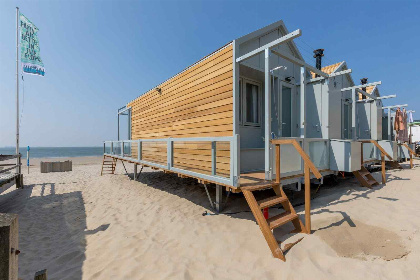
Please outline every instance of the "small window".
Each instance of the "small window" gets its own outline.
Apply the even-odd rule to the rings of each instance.
[[[244,83],[245,87],[243,87],[243,115],[242,119],[243,119],[245,125],[260,126],[261,121],[261,97],[260,86],[256,83],[245,81]]]

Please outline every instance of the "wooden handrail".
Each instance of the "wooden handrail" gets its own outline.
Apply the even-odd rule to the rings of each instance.
[[[409,152],[413,155],[415,155],[415,152],[405,143],[400,144],[404,146],[409,150]]]
[[[414,151],[405,143],[402,143],[402,145],[406,147],[408,150],[410,154],[410,168],[413,168],[413,156],[415,156],[416,155]]]
[[[308,156],[304,151],[297,141],[294,139],[275,139],[271,140],[271,144],[277,145],[288,144],[292,144],[300,155],[304,161],[309,167],[310,169],[317,179],[320,179],[322,176],[318,169],[315,166]]]
[[[394,161],[394,159],[384,150],[382,146],[380,146],[378,142],[374,140],[362,140],[358,142],[361,142],[362,144],[365,143],[373,143],[381,152],[382,153],[387,157],[388,157],[389,160]],[[363,159],[363,155],[362,153],[362,157]]]
[[[311,233],[311,220],[310,213],[311,207],[310,184],[310,170],[318,180],[322,177],[322,175],[296,140],[297,139],[275,139],[270,142],[276,146],[276,183],[280,184],[281,177],[280,172],[280,145],[285,144],[291,144],[296,150],[300,155],[304,161],[304,171],[305,193],[305,225],[307,233]]]

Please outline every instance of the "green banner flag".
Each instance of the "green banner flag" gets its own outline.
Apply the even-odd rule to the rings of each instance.
[[[37,33],[39,29],[28,19],[21,13],[19,14],[20,26],[20,34],[21,56],[21,60],[23,72],[29,74],[43,76],[45,75],[45,70],[44,65],[40,56],[40,52],[39,41]]]

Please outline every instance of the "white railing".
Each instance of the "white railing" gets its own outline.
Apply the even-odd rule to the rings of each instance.
[[[148,139],[111,141],[104,141],[104,155],[107,155],[137,163],[163,169],[212,182],[237,187],[240,175],[238,161],[239,135],[227,137],[212,137],[178,138]],[[176,159],[179,155],[175,146],[178,145],[187,144],[188,153],[183,155],[187,157],[182,164],[174,161],[174,155]],[[229,150],[219,151],[225,156],[219,156],[217,146],[223,143],[228,143]],[[206,166],[201,169],[192,165],[197,162],[201,163]],[[223,167],[226,172],[220,172],[219,165]],[[202,149],[200,145],[207,148]]]

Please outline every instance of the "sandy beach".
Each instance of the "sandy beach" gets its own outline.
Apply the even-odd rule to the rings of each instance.
[[[193,179],[182,179],[174,175],[144,168],[138,181],[131,180],[125,173],[124,168],[118,163],[116,174],[100,176],[101,158],[89,157],[85,158],[73,158],[73,172],[40,174],[38,160],[32,162],[29,175],[24,167],[24,189],[18,191],[13,187],[0,195],[0,212],[19,213],[19,240],[21,253],[19,257],[19,278],[32,279],[35,272],[47,268],[49,279],[420,279],[420,220],[418,214],[420,207],[419,168],[387,171],[388,183],[384,186],[380,185],[371,190],[359,186],[354,179],[340,180],[338,184],[322,186],[312,202],[313,235],[281,236],[293,228],[283,227],[274,233],[287,243],[305,237],[287,253],[285,263],[273,257],[242,195],[233,193],[229,198],[224,215],[201,215],[205,211],[212,213],[204,188]],[[295,208],[303,215],[303,205]],[[132,172],[133,166],[126,164],[128,172]],[[274,215],[277,210],[272,208],[269,215]],[[261,192],[260,196],[269,196],[269,193]],[[379,174],[373,175],[379,179]]]

